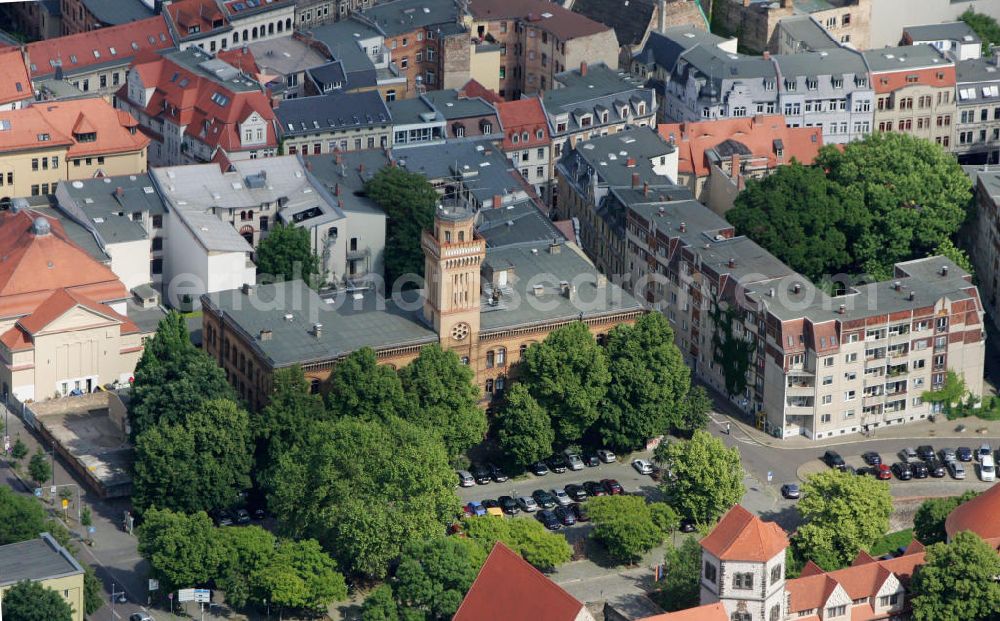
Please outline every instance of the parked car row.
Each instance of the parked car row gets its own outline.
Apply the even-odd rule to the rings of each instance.
[[[894,476],[899,480],[925,479],[929,477],[942,478],[948,475],[957,480],[964,480],[966,476],[966,467],[962,464],[978,460],[978,475],[984,481],[994,481],[996,477],[996,465],[991,446],[984,442],[975,453],[969,447],[943,448],[937,451],[930,445],[921,445],[916,448],[906,447],[898,452],[898,461],[889,466],[878,452],[868,451],[861,456],[867,466],[856,468],[849,466],[835,450],[827,450],[821,458],[826,465],[832,468],[860,475],[871,475],[883,480],[889,480]]]
[[[608,464],[613,463],[618,459],[614,452],[606,449],[602,449],[595,452],[581,455],[568,451],[564,453],[555,455],[546,460],[535,463],[529,467],[529,471],[536,476],[545,476],[551,472],[560,473],[583,470],[585,468],[596,467],[603,463]],[[456,470],[459,487],[472,487],[476,485],[484,485],[494,482],[506,482],[508,477],[501,468],[493,464],[473,464],[469,470]],[[636,460],[632,463],[642,474],[651,474],[654,470],[652,464],[644,460]],[[636,462],[643,462],[643,468],[648,466],[649,472],[644,472]]]
[[[216,525],[220,527],[236,525],[246,525],[251,523],[251,520],[263,520],[266,516],[265,510],[261,507],[254,507],[250,509],[244,508],[239,508],[231,511],[226,509],[212,511],[211,516]]]
[[[570,484],[561,489],[555,488],[549,490],[537,489],[528,496],[517,496],[503,495],[496,499],[487,499],[469,502],[463,509],[464,514],[469,517],[496,514],[515,515],[522,512],[529,513],[554,513],[562,525],[568,525],[567,519],[559,509],[566,509],[573,512],[573,521],[586,521],[586,517],[581,518],[579,514],[579,504],[591,497],[623,494],[624,490],[620,483],[613,479],[604,479],[600,481],[588,481],[582,484]],[[538,517],[544,523],[548,518]]]

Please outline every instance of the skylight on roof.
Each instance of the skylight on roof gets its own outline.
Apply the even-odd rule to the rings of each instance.
[[[154,190],[152,186],[144,186],[142,191],[146,194],[153,194]]]
[[[214,92],[211,97],[212,101],[221,107],[226,106],[229,102],[229,98],[221,93],[217,92]]]
[[[94,57],[97,59],[101,58],[100,50],[94,49],[93,52]]]
[[[71,54],[70,56],[70,60],[72,64],[76,64],[78,63],[78,59],[76,55],[75,54]]]
[[[109,49],[110,54],[113,56],[117,55],[117,52],[115,47],[111,46]]]
[[[138,43],[134,41],[130,44],[134,51],[135,50],[139,50],[139,45],[137,44]]]
[[[0,131],[9,131],[11,128],[11,124],[9,120],[5,119],[0,119]]]

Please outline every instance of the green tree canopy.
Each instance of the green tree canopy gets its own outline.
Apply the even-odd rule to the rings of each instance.
[[[19,436],[16,439],[12,448],[11,455],[15,461],[19,461],[23,459],[28,454],[28,450],[27,446]]]
[[[311,425],[319,421],[328,420],[330,416],[326,409],[321,396],[310,393],[310,385],[298,365],[292,367],[275,370],[272,381],[273,391],[267,404],[256,418],[257,460],[259,473],[266,475],[277,462],[279,457],[292,447],[301,443]]]
[[[237,501],[239,493],[250,487],[250,472],[253,466],[251,433],[248,414],[231,401],[223,399],[206,400],[181,423],[174,425],[162,424],[140,435],[136,445],[133,484],[133,506],[140,513],[152,505],[184,511],[210,510],[230,507]]]
[[[487,430],[487,422],[485,411],[479,407],[480,390],[474,382],[474,373],[468,365],[463,364],[455,352],[443,350],[437,343],[422,348],[418,357],[408,365],[401,369],[399,374],[403,389],[411,405],[406,418],[421,427],[438,431],[441,436],[450,458],[455,458],[469,448],[482,442]]]
[[[39,582],[23,580],[4,592],[2,605],[4,618],[10,621],[73,621],[73,609],[56,590],[45,587]]]
[[[85,565],[84,584],[84,613],[88,617],[104,606],[104,588],[93,567],[89,565]]]
[[[438,537],[408,544],[404,549],[396,572],[393,590],[401,607],[413,610],[429,621],[442,621],[451,619],[474,580],[486,557],[481,547],[474,542],[460,537]]]
[[[644,554],[663,542],[667,534],[661,530],[645,498],[641,496],[616,495],[593,498],[587,502],[587,512],[594,525],[591,537],[600,542],[606,547],[611,557],[620,563],[633,563],[639,561]]]
[[[326,396],[326,400],[329,410],[339,417],[356,417],[364,420],[385,421],[398,416],[404,416],[410,407],[398,376],[390,366],[378,364],[374,350],[367,346],[351,353],[334,367],[329,379],[329,390]]]
[[[390,286],[399,278],[408,274],[423,276],[424,258],[420,242],[422,231],[432,229],[435,210],[440,198],[437,192],[422,174],[409,172],[399,167],[389,166],[381,169],[366,183],[365,190],[368,197],[375,201],[387,214],[385,260],[386,281]]]
[[[805,523],[800,526],[793,540],[794,549],[801,559],[812,560],[825,569],[831,571],[848,565],[861,549],[868,549],[887,531],[892,510],[892,501],[888,484],[870,477],[860,477],[835,470],[830,470],[809,476],[802,488],[802,498],[797,505]]]
[[[663,466],[665,471],[661,487],[669,503],[678,513],[703,525],[712,523],[741,499],[745,491],[743,481],[744,473],[738,448],[726,448],[721,440],[704,431],[695,431],[690,440],[663,442],[654,453],[654,460]]]
[[[9,486],[4,485],[0,487],[0,546],[36,538],[46,530],[46,514],[41,504],[34,498],[16,494]]]
[[[994,18],[989,15],[975,12],[970,8],[965,11],[959,18],[971,27],[980,38],[982,42],[982,52],[984,56],[989,54],[993,45],[1000,45],[1000,25]]]
[[[362,621],[399,621],[398,608],[392,588],[389,584],[382,584],[376,588],[365,598],[362,608],[361,617]]]
[[[524,466],[546,458],[552,454],[555,437],[550,418],[547,413],[530,394],[527,386],[523,383],[516,383],[508,390],[504,404],[495,422],[497,439],[501,451],[517,465]]]
[[[220,398],[235,400],[235,394],[226,379],[224,370],[213,360],[191,343],[184,319],[179,313],[171,312],[159,322],[156,335],[145,343],[143,354],[135,370],[135,380],[130,393],[129,413],[133,438],[159,422],[175,424],[182,422],[206,400]]]
[[[214,577],[224,551],[217,547],[212,521],[205,512],[187,514],[153,508],[147,511],[138,530],[138,552],[150,562],[151,576],[160,580],[165,591],[171,591],[177,588],[188,588],[207,584]]]
[[[280,222],[276,222],[265,237],[260,242],[256,250],[257,272],[263,281],[278,282],[297,279],[301,279],[314,289],[323,284],[320,269],[319,259],[312,249],[309,232],[306,228],[286,225]]]
[[[218,558],[218,565],[213,572],[214,580],[217,586],[225,592],[226,602],[238,608],[245,606],[250,600],[261,604],[263,596],[255,583],[257,575],[268,568],[276,552],[277,540],[269,531],[255,525],[242,528],[216,528],[213,534]]]
[[[705,388],[699,385],[692,385],[682,403],[678,404],[678,411],[674,423],[675,430],[683,434],[690,435],[696,430],[704,429],[709,421],[709,415],[713,407],[713,403]]]
[[[930,256],[943,256],[953,261],[959,267],[967,272],[975,278],[975,269],[971,259],[966,251],[956,246],[951,239],[945,238],[930,254]]]
[[[1000,583],[995,579],[1000,573],[1000,557],[993,548],[974,533],[966,531],[958,533],[950,543],[937,543],[927,548],[924,565],[917,568],[912,579],[911,589],[913,596],[911,600],[915,621],[937,621],[947,619],[970,619],[981,620],[992,619],[1000,608]]]
[[[549,413],[556,436],[556,444],[563,446],[579,440],[597,419],[600,412],[599,406],[606,394],[611,377],[605,353],[583,322],[575,322],[552,331],[542,342],[530,346],[524,355],[521,381],[526,384],[531,394],[543,409]]]
[[[314,538],[296,541],[284,540],[280,542],[269,564],[255,574],[254,581],[269,602],[282,608],[293,608],[316,614],[324,611],[329,604],[346,599],[347,587],[344,578],[339,572],[335,560],[328,555]]]
[[[480,545],[484,553],[489,554],[496,542],[501,542],[517,553],[528,562],[540,570],[550,570],[570,560],[573,551],[563,535],[548,531],[539,521],[525,519],[511,520],[496,516],[479,516],[465,519],[463,523],[466,536]]]
[[[439,534],[458,509],[458,500],[454,493],[454,473],[449,464],[446,451],[435,431],[422,429],[401,419],[392,419],[385,423],[348,417],[333,422],[317,424],[304,442],[281,456],[270,483],[269,506],[279,518],[282,532],[293,537],[309,536],[317,539],[336,556],[342,567],[352,572],[383,578],[391,560],[397,556],[405,543]]]
[[[38,447],[29,462],[28,473],[36,484],[41,485],[50,480],[52,476],[52,468],[49,455],[43,451],[41,447]]]
[[[619,325],[609,333],[606,347],[611,380],[598,424],[603,444],[617,450],[628,451],[642,447],[651,438],[668,432],[671,426],[679,427],[683,422],[679,416],[690,387],[690,371],[674,342],[673,332],[666,317],[660,312],[645,314],[632,325]]]
[[[846,191],[828,179],[822,168],[802,165],[795,161],[789,165],[779,167],[774,173],[761,180],[749,180],[745,191],[737,196],[733,209],[726,213],[726,218],[740,231],[773,253],[776,257],[806,276],[815,280],[825,274],[835,273],[852,264],[853,258],[849,251],[849,239],[857,236],[856,228],[863,219],[863,210],[860,198]]]
[[[968,501],[978,495],[976,491],[970,490],[959,496],[926,499],[918,508],[914,517],[914,537],[926,546],[945,541],[947,537],[945,529],[945,522],[948,516],[958,505]]]
[[[702,558],[702,551],[696,537],[686,537],[679,547],[667,546],[664,558],[664,579],[657,583],[653,598],[667,612],[687,609],[700,605],[700,577]]]
[[[893,263],[925,256],[954,235],[965,220],[971,197],[971,183],[951,155],[934,143],[902,133],[880,132],[842,147],[829,145],[821,149],[814,166],[786,165],[765,179],[748,183],[747,190],[737,197],[734,209],[727,213],[727,219],[743,232],[797,271],[814,280],[825,274],[868,272],[876,280],[890,277]]]

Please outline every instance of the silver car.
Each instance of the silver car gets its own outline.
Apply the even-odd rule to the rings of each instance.
[[[549,492],[555,499],[559,506],[567,506],[573,503],[573,501],[565,491],[561,489],[553,489]]]
[[[644,459],[636,459],[632,461],[633,467],[641,474],[645,475],[649,475],[653,473],[654,469],[651,463]]]
[[[950,461],[945,463],[947,463],[947,467],[952,478],[959,480],[962,480],[966,478],[966,475],[964,467],[961,462],[955,461]]]
[[[565,455],[568,466],[571,471],[583,470],[585,466],[582,459],[576,454],[567,452]]]
[[[465,470],[456,471],[458,479],[459,486],[464,487],[471,487],[476,485],[475,479],[473,477],[471,473]]]
[[[535,500],[529,496],[523,496],[517,498],[517,502],[522,511],[529,513],[537,511],[539,507]]]

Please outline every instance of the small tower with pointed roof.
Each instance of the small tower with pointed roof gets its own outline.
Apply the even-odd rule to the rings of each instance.
[[[728,511],[709,535],[701,540],[702,554],[701,589],[700,600],[702,605],[720,602],[725,606],[729,618],[734,621],[749,621],[754,620],[779,621],[785,618],[785,554],[788,543],[787,535],[778,524],[763,521],[737,504]]]

